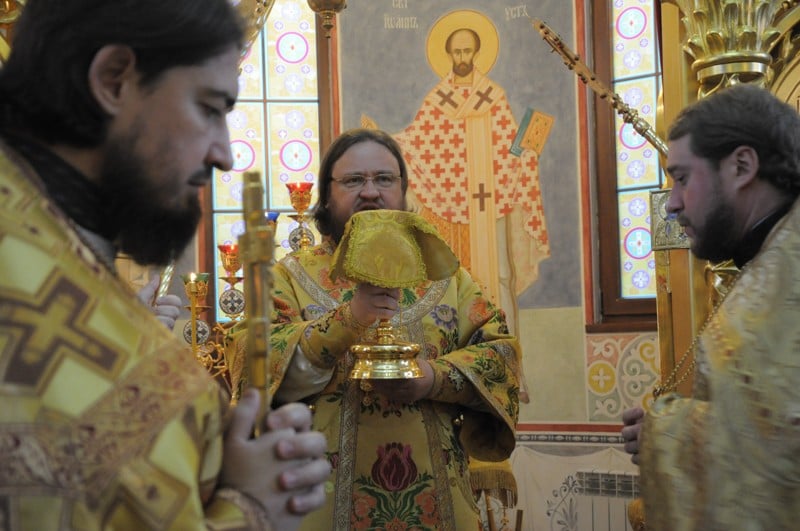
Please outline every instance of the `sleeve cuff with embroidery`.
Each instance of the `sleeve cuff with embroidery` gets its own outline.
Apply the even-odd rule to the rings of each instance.
[[[333,368],[337,362],[368,327],[363,325],[356,320],[352,314],[349,303],[345,303],[331,311],[327,312],[318,319],[312,322],[303,330],[299,343],[300,348],[308,360],[317,367],[326,368]]]
[[[434,383],[428,395],[428,399],[446,403],[459,404],[468,407],[476,407],[481,405],[482,401],[471,383],[453,366],[445,360],[439,359],[429,361],[434,375]]]

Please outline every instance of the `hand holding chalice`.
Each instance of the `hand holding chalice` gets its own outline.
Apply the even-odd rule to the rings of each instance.
[[[458,260],[433,227],[419,215],[411,212],[384,210],[375,210],[355,213],[347,223],[344,234],[334,254],[334,264],[330,274],[332,279],[342,277],[376,288],[376,295],[388,297],[386,304],[391,305],[391,294],[403,288],[412,288],[427,280],[441,280],[454,274],[459,265]],[[422,373],[415,359],[420,349],[420,345],[397,340],[389,317],[381,317],[378,322],[375,340],[350,346],[350,352],[357,358],[349,377],[356,379],[396,379],[421,377]],[[393,308],[387,306],[387,310],[393,313]]]

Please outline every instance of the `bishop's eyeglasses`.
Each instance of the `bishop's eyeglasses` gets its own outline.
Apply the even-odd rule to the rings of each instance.
[[[338,178],[332,177],[332,180],[342,185],[346,190],[351,191],[360,190],[365,186],[368,181],[372,181],[374,185],[377,189],[386,190],[392,188],[395,184],[401,180],[401,176],[388,172],[379,172],[371,175],[366,173],[354,173],[346,174]]]

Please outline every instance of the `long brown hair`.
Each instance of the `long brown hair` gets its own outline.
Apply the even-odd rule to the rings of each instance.
[[[332,235],[333,229],[330,209],[328,204],[330,196],[333,166],[344,154],[352,146],[362,142],[371,141],[385,146],[394,156],[398,163],[400,170],[402,191],[405,195],[408,185],[407,168],[400,148],[396,140],[384,131],[376,129],[356,128],[343,133],[333,141],[322,160],[318,178],[318,199],[314,209],[314,217],[317,228],[322,235],[328,236]]]

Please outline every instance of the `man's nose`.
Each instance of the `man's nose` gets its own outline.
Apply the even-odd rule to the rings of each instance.
[[[682,209],[682,203],[680,200],[680,194],[675,192],[673,189],[669,194],[668,198],[665,204],[665,208],[667,213],[670,217],[676,216]]]
[[[374,182],[374,179],[367,179],[360,191],[360,194],[372,197],[380,195],[380,192]]]
[[[205,162],[207,165],[215,167],[223,171],[229,171],[233,166],[233,157],[231,149],[229,134],[226,127],[224,132],[219,134],[212,142],[208,151]]]

